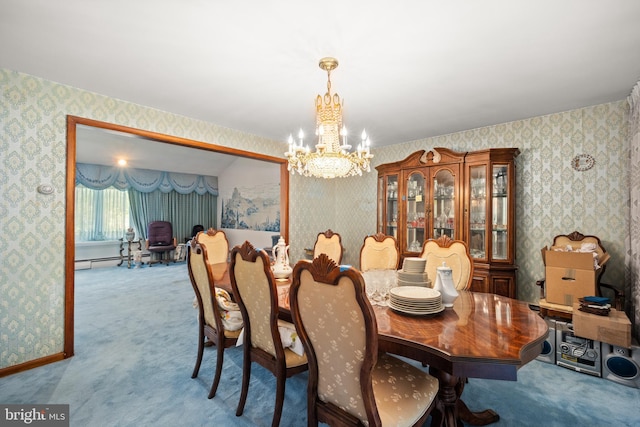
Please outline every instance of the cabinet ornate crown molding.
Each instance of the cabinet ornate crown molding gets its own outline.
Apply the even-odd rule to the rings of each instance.
[[[432,163],[440,163],[441,159],[441,156],[434,147],[431,150],[425,151],[423,155],[420,158],[420,162],[425,164],[429,163],[429,159],[428,155],[430,154],[432,155],[431,160]]]

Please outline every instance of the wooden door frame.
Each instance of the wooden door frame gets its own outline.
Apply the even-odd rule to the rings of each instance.
[[[280,179],[281,235],[289,242],[289,176],[286,159],[261,154],[227,147],[154,132],[76,116],[68,115],[67,120],[66,210],[65,225],[65,280],[64,341],[63,358],[68,358],[74,355],[75,268],[75,240],[74,236],[75,216],[75,191],[77,132],[77,125],[82,125],[131,134],[162,143],[166,143],[232,155],[279,164],[280,168]]]

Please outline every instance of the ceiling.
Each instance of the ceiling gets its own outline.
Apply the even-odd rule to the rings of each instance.
[[[420,0],[396,2],[375,0],[305,2],[298,0],[247,0],[243,2],[212,0],[64,0],[0,0],[0,66],[82,89],[198,119],[284,142],[301,127],[310,135],[314,125],[314,97],[326,90],[326,73],[317,66],[320,57],[335,56],[341,64],[332,74],[332,89],[344,99],[344,120],[354,140],[365,127],[374,147],[381,146],[625,99],[640,76],[640,0],[548,0],[526,1],[500,0]]]
[[[214,176],[221,176],[226,169],[234,167],[252,167],[252,163],[260,160],[237,157],[238,156],[166,143],[159,145],[157,141],[127,133],[82,125],[76,125],[76,161],[82,163],[97,164],[113,166],[121,159],[126,160],[127,167]]]

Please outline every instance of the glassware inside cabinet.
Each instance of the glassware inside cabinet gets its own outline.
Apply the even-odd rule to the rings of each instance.
[[[469,225],[470,235],[469,244],[471,256],[476,259],[485,259],[487,246],[486,235],[486,220],[487,208],[486,203],[487,197],[486,190],[487,182],[486,178],[487,172],[486,166],[475,166],[470,168],[470,200]]]
[[[493,168],[492,213],[492,255],[494,259],[507,259],[508,225],[508,201],[507,196],[509,192],[508,185],[507,165],[494,165]]]
[[[385,233],[384,212],[384,208],[386,200],[387,195],[384,191],[385,188],[384,177],[379,175],[377,185],[377,233]]]
[[[386,205],[387,206],[386,213],[386,218],[385,222],[386,226],[385,234],[398,238],[398,215],[399,211],[398,202],[398,175],[388,175],[386,182],[386,198],[387,196]]]
[[[407,180],[406,195],[407,204],[406,202],[407,239],[406,243],[408,252],[420,252],[425,238],[425,181],[424,176],[420,173],[412,173]]]
[[[455,226],[456,222],[455,217],[455,195],[454,176],[449,170],[443,169],[437,172],[434,178],[433,187],[433,208],[432,210],[433,238],[437,238],[445,234],[452,239],[455,239]]]

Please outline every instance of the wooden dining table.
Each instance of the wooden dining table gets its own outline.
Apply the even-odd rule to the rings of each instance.
[[[434,315],[424,316],[413,316],[397,312],[386,306],[373,305],[378,329],[379,350],[409,358],[429,367],[429,372],[440,380],[438,411],[434,411],[434,425],[457,426],[462,422],[473,425],[485,425],[498,421],[499,415],[490,409],[472,413],[461,397],[467,378],[478,378],[516,381],[518,369],[539,356],[549,329],[544,320],[524,302],[494,294],[460,291],[452,307]],[[212,265],[215,285],[231,292],[230,280],[227,265]],[[288,291],[289,281],[278,281],[280,310],[284,318],[290,318]]]

